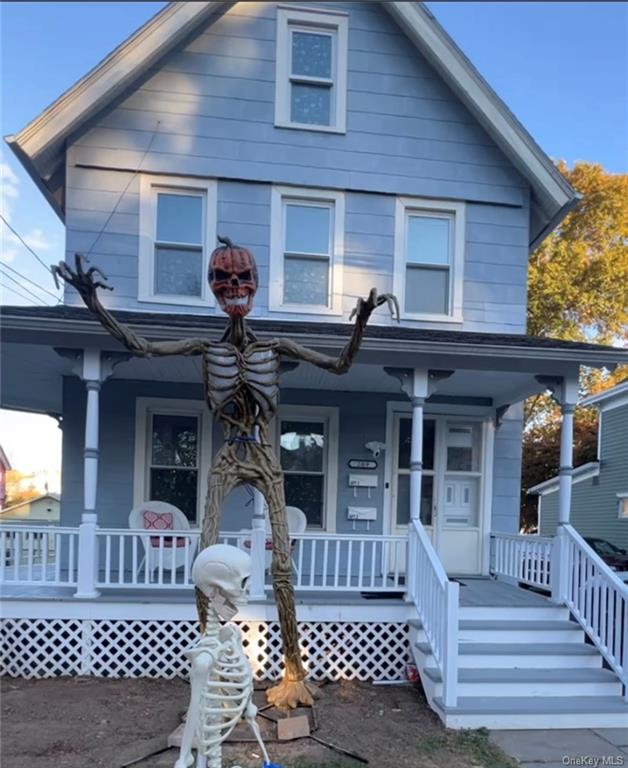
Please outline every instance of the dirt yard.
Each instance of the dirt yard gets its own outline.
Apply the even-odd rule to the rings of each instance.
[[[180,722],[187,705],[189,686],[181,680],[112,680],[88,678],[67,678],[33,681],[5,678],[0,682],[2,743],[0,763],[6,768],[117,768],[165,747],[167,736]],[[486,734],[480,731],[456,732],[445,730],[435,715],[428,709],[420,691],[408,686],[375,686],[358,682],[323,685],[317,707],[315,736],[362,756],[374,768],[511,768],[514,764],[487,741]],[[272,760],[287,768],[357,768],[364,764],[309,739],[277,743],[275,725],[263,717],[260,722]],[[226,745],[224,755],[224,768],[237,764],[245,768],[260,768],[262,760],[256,744],[248,741]],[[171,768],[176,758],[176,750],[170,750],[134,763],[139,768]],[[237,737],[249,739],[251,735],[244,726],[238,726]],[[255,694],[259,705],[265,702],[261,691]],[[264,715],[275,717],[276,713],[268,709]]]

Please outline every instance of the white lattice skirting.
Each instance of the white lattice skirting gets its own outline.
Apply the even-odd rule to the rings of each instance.
[[[5,619],[0,622],[2,634],[2,656],[0,660],[0,674],[16,677],[33,678],[80,675],[125,678],[143,677],[170,678],[186,676],[188,664],[182,652],[197,640],[197,624],[191,621],[52,619]],[[311,678],[317,680],[402,680],[410,660],[407,625],[403,623],[365,622],[302,622],[299,626],[303,659]],[[238,622],[243,632],[246,651],[258,680],[277,680],[282,673],[281,642],[278,622]]]

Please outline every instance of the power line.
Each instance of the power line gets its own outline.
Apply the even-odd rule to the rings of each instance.
[[[144,152],[136,169],[127,183],[121,192],[114,207],[107,218],[105,222],[86,254],[87,258],[89,256],[107,227],[113,216],[116,212],[121,201],[141,169],[144,161],[152,146],[159,130],[160,121],[158,120],[150,140]]]
[[[14,288],[8,285],[6,285],[0,281],[0,285],[3,289],[11,291],[21,298],[27,301],[30,301],[30,297]]]
[[[17,270],[16,270],[7,263],[0,262],[0,267],[10,270],[14,274],[30,283],[43,292],[47,293],[50,296],[56,300],[60,298],[50,291]]]
[[[28,288],[20,283],[16,280],[12,276],[7,274],[3,274],[2,276],[7,279],[12,281],[14,283],[19,286],[21,290],[27,293],[31,296],[37,301],[41,302],[42,305],[47,306],[45,301],[41,297],[37,296]]]
[[[0,214],[0,218],[9,229],[18,239],[24,246],[37,260],[44,268],[50,274],[50,266],[45,264],[43,260],[39,256],[33,249],[32,247],[28,245],[22,237],[12,226],[2,214]]]

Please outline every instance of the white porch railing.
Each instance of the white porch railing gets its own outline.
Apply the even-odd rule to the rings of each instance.
[[[459,603],[459,584],[449,580],[438,556],[420,521],[412,520],[409,527],[408,552],[408,581],[407,594],[414,604],[422,624],[422,628],[431,647],[432,654],[442,676],[443,700],[446,706],[456,706],[457,700],[458,641]]]
[[[491,536],[491,574],[513,579],[518,582],[548,590],[551,588],[550,575],[550,566],[552,555],[553,538],[547,537],[541,537],[533,535],[514,535],[494,532]]]
[[[200,536],[199,531],[189,530],[150,531],[123,529],[97,529],[96,536],[99,567],[96,584],[99,588],[115,587],[120,588],[149,588],[162,589],[191,587],[191,568],[196,555]],[[236,545],[241,534],[221,531],[218,542]]]
[[[12,525],[3,523],[0,527],[0,583],[60,586],[75,586],[77,581],[78,529],[44,525],[40,527],[18,524]]]
[[[566,524],[563,528],[565,541],[561,549],[562,568],[566,575],[563,581],[565,592],[559,597],[564,602],[624,685],[624,697],[628,702],[628,588],[587,544],[572,526]],[[562,536],[558,535],[555,541],[559,547]]]
[[[296,589],[304,591],[318,591],[337,590],[378,592],[405,591],[404,578],[404,565],[406,561],[407,538],[403,536],[385,535],[362,536],[349,534],[315,533],[300,533],[292,535],[293,582]],[[266,585],[271,586],[270,563],[272,552],[266,549]]]

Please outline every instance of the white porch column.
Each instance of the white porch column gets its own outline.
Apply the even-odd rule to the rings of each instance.
[[[563,527],[569,524],[572,492],[573,458],[574,413],[578,395],[578,379],[577,375],[564,378],[560,390],[555,392],[555,396],[561,406],[561,426],[558,504],[558,522],[557,533],[554,540],[551,564],[552,600],[557,603],[562,603],[566,594],[566,586],[568,577],[566,557],[566,534]]]
[[[424,370],[414,369],[412,393],[411,399],[412,405],[412,419],[410,465],[410,520],[420,520],[421,504],[422,469],[423,435],[423,415],[425,400],[428,395],[428,372]]]
[[[96,496],[98,472],[99,438],[99,395],[102,378],[101,355],[99,350],[87,349],[83,351],[81,378],[85,381],[87,392],[84,447],[84,504],[79,531],[78,555],[77,590],[74,596],[78,598],[94,598],[99,596],[96,586],[98,566]]]
[[[266,540],[265,509],[266,503],[263,495],[258,489],[253,489],[254,497],[254,511],[252,519],[251,542],[251,548],[252,568],[249,594],[250,600],[265,600],[265,563],[266,555],[265,548]]]

